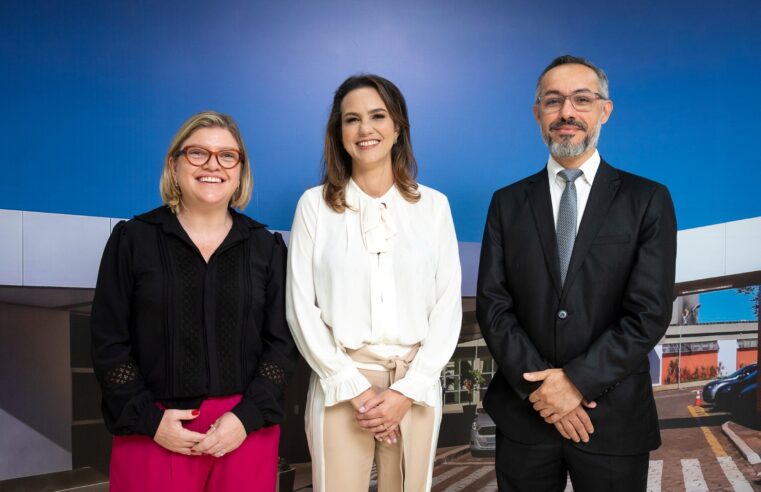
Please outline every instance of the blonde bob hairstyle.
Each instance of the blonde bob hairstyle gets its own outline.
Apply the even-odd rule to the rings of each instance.
[[[321,182],[324,186],[323,197],[327,204],[335,211],[340,213],[349,207],[346,201],[345,189],[352,175],[352,160],[342,143],[341,105],[344,98],[351,91],[362,88],[372,88],[378,92],[399,132],[399,136],[391,151],[392,170],[396,187],[403,198],[409,202],[414,203],[421,199],[416,180],[417,172],[417,164],[413,153],[410,132],[410,126],[406,102],[398,87],[385,78],[372,74],[359,74],[346,79],[335,92],[327,124],[324,145],[322,177]]]
[[[181,156],[182,147],[186,140],[196,131],[202,128],[220,128],[228,130],[238,144],[241,154],[240,184],[230,199],[229,207],[243,210],[250,201],[253,187],[253,178],[250,163],[240,131],[234,120],[228,115],[213,111],[203,111],[193,115],[186,120],[175,135],[167,152],[164,166],[160,181],[160,192],[163,203],[171,209],[173,213],[177,214],[181,205],[181,191],[175,180],[172,169],[175,159]]]

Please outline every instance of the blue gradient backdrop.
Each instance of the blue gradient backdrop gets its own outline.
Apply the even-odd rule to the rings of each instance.
[[[164,153],[177,127],[193,112],[209,108],[231,113],[239,122],[252,157],[256,183],[254,199],[246,212],[276,229],[288,229],[299,194],[318,181],[323,128],[333,91],[347,75],[363,71],[380,73],[398,84],[408,99],[421,181],[449,195],[460,241],[479,241],[491,192],[540,168],[548,155],[530,112],[537,73],[554,57],[567,52],[587,57],[608,71],[616,110],[603,130],[600,146],[603,157],[618,167],[661,181],[672,190],[681,229],[761,215],[757,117],[761,112],[761,1],[731,1],[721,3],[694,1],[585,2],[455,1],[165,1],[5,1],[0,4],[0,89],[6,102],[0,130],[3,155],[0,208],[106,216],[128,217],[159,204],[157,184]]]

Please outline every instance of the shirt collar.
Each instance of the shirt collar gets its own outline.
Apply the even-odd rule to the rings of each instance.
[[[168,206],[162,206],[153,210],[135,217],[137,220],[162,226],[164,232],[173,234],[183,239],[192,243],[180,223],[175,214],[170,210]],[[229,210],[233,220],[233,230],[236,232],[229,236],[231,238],[249,238],[252,229],[266,228],[267,226],[254,220],[247,216],[242,214],[231,208]]]
[[[380,203],[384,203],[388,209],[397,191],[395,184],[390,187],[388,191],[385,192],[383,196],[377,198],[369,195],[360,188],[352,178],[350,178],[347,188],[346,195],[347,204],[355,208],[361,208],[361,202]]]
[[[591,186],[593,182],[600,165],[601,159],[598,151],[596,148],[594,152],[579,168],[583,173],[583,178]],[[547,164],[547,170],[550,183],[554,182],[557,178],[557,174],[565,168],[557,162],[552,155],[550,155]]]

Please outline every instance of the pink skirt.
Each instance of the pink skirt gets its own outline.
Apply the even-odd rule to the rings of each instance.
[[[263,428],[249,434],[239,448],[219,458],[206,455],[198,456],[188,456],[168,451],[146,436],[113,436],[110,467],[110,491],[115,492],[162,492],[166,491],[231,492],[248,491],[274,492],[276,484],[278,448],[280,428],[276,425]],[[224,413],[232,409],[241,400],[241,395],[232,395],[227,397],[211,398],[203,401],[200,407],[200,415],[194,420],[186,421],[184,425],[187,429],[203,433]]]

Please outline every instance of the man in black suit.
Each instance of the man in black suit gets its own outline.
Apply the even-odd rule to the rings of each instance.
[[[648,354],[665,333],[672,311],[676,248],[676,222],[671,198],[665,186],[614,168],[601,159],[596,149],[601,127],[609,118],[613,109],[605,73],[586,59],[563,55],[552,62],[538,78],[534,114],[551,154],[546,166],[536,174],[497,191],[490,204],[482,246],[477,295],[477,317],[486,342],[499,368],[490,385],[483,404],[498,426],[496,467],[500,491],[563,491],[568,473],[576,491],[646,490],[650,451],[660,446],[658,419],[652,392]]]

